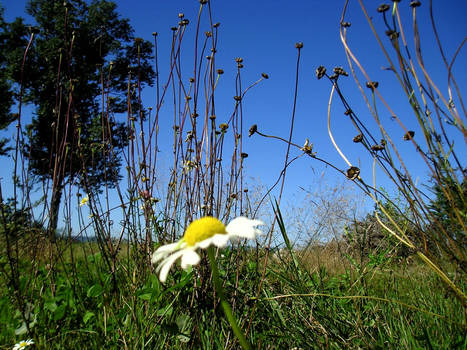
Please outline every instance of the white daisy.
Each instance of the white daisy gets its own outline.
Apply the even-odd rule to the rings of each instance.
[[[24,349],[29,346],[33,344],[35,344],[34,343],[33,339],[29,339],[27,340],[23,340],[16,344],[15,345],[13,348],[13,350],[19,350]]]
[[[263,233],[256,226],[265,224],[259,220],[251,220],[245,217],[238,217],[234,219],[226,226],[219,220],[208,216],[194,221],[189,225],[183,237],[177,242],[159,247],[153,254],[152,259],[152,264],[161,261],[155,272],[159,272],[159,278],[162,283],[166,281],[168,273],[171,267],[177,259],[181,258],[181,267],[185,270],[188,266],[198,264],[201,258],[196,251],[199,247],[204,249],[212,245],[222,247],[226,246],[229,240],[236,240],[244,238],[249,239],[254,239],[257,235]]]

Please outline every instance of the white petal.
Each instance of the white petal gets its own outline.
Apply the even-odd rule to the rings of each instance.
[[[181,267],[186,270],[188,266],[198,264],[200,260],[200,256],[196,253],[194,249],[188,248],[186,248],[182,256],[181,261]]]
[[[218,247],[225,247],[227,244],[229,239],[229,235],[227,234],[217,234],[212,237],[212,243]]]
[[[213,237],[215,236],[212,236],[202,241],[198,242],[195,244],[195,248],[200,248],[205,249],[211,245],[212,243],[213,245]]]
[[[171,267],[178,258],[184,254],[183,250],[176,252],[162,261],[160,265],[158,267],[156,271],[160,270],[159,279],[162,283],[165,283],[169,271]]]
[[[160,247],[153,253],[151,262],[154,264],[163,259],[167,256],[172,252],[176,250],[177,250],[177,246],[179,245],[179,242],[178,242],[170,244],[164,245]]]
[[[243,238],[254,239],[256,235],[263,234],[261,230],[255,228],[255,226],[260,225],[264,225],[263,221],[257,220],[251,220],[245,217],[238,217],[233,220],[227,225],[226,230],[230,238],[234,238],[239,237]]]

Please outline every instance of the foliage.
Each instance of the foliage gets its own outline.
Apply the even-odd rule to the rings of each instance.
[[[57,213],[63,187],[67,181],[75,183],[89,192],[99,190],[104,184],[112,188],[121,177],[119,170],[121,163],[120,151],[128,144],[128,130],[123,123],[115,121],[114,114],[125,111],[128,104],[134,107],[134,113],[144,119],[145,111],[137,107],[139,97],[134,93],[127,95],[127,90],[135,84],[139,87],[152,83],[154,72],[150,64],[152,44],[133,36],[133,31],[127,19],[121,19],[117,12],[115,3],[106,1],[94,1],[89,4],[82,1],[63,1],[30,0],[26,11],[35,19],[37,27],[30,27],[29,47],[26,36],[27,27],[20,18],[6,28],[10,43],[16,41],[23,43],[22,50],[14,50],[6,57],[10,80],[22,89],[18,95],[26,102],[33,104],[36,108],[32,123],[26,126],[28,142],[24,147],[30,172],[41,180],[53,180],[51,203],[51,228],[55,230]]]

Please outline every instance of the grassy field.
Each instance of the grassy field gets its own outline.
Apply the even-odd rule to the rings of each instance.
[[[358,265],[334,250],[322,246],[306,251],[270,250],[266,269],[264,263],[267,251],[261,248],[234,247],[218,251],[218,265],[228,300],[254,348],[269,349],[357,348],[388,349],[463,349],[467,346],[465,312],[458,300],[444,288],[436,274],[415,259],[395,262],[388,257]],[[18,264],[20,276],[17,292],[2,273],[0,296],[0,344],[9,349],[18,337],[15,332],[27,331],[22,314],[29,320],[29,333],[39,348],[62,349],[94,348],[163,349],[235,349],[239,346],[223,313],[212,285],[209,268],[205,256],[199,266],[187,271],[176,269],[164,286],[148,266],[144,273],[128,255],[128,245],[124,244],[117,258],[117,269],[110,272],[95,243],[74,243],[69,246],[59,241],[53,254],[57,254],[57,265],[49,266],[39,256],[29,260],[24,252]],[[12,300],[16,295],[27,300],[22,311]],[[6,258],[2,257],[2,270],[11,273]],[[319,264],[315,258],[321,253]]]

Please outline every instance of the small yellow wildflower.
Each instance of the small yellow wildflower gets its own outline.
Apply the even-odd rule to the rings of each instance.
[[[262,221],[249,219],[245,217],[238,217],[234,219],[226,226],[219,220],[213,217],[207,216],[194,221],[189,225],[183,237],[177,242],[159,247],[153,254],[152,259],[153,264],[161,261],[156,271],[159,273],[159,279],[163,284],[166,280],[167,276],[170,269],[177,259],[181,258],[181,266],[184,270],[189,266],[198,264],[201,258],[195,250],[199,248],[205,249],[211,245],[219,247],[223,247],[227,244],[229,240],[242,239],[240,238],[254,239],[257,235],[262,233],[256,226],[265,224]]]
[[[79,206],[80,204],[80,208],[81,207],[87,204],[89,200],[88,196],[84,197],[83,197],[80,202]]]

